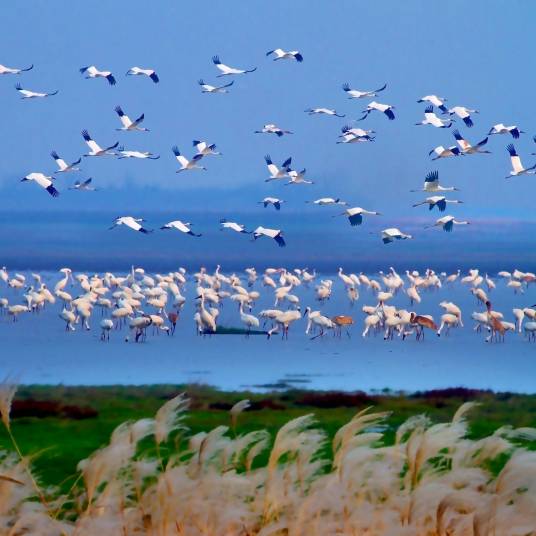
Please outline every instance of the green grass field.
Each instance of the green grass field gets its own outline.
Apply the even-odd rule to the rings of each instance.
[[[393,429],[409,417],[421,413],[427,414],[434,422],[448,421],[463,402],[475,399],[481,405],[470,414],[470,435],[474,438],[484,437],[503,425],[522,426],[536,426],[536,395],[524,395],[455,389],[417,393],[410,395],[385,391],[376,394],[323,392],[295,390],[269,393],[223,392],[204,386],[159,385],[154,386],[69,387],[55,386],[21,386],[15,398],[12,415],[12,429],[24,454],[34,456],[34,466],[43,483],[67,486],[75,478],[77,463],[96,449],[106,444],[113,429],[124,421],[154,416],[157,409],[168,399],[181,392],[186,392],[191,399],[191,408],[185,423],[193,433],[220,425],[230,425],[229,408],[236,402],[248,397],[253,407],[240,416],[238,433],[264,428],[273,436],[279,427],[290,419],[312,412],[330,437],[358,411],[370,405],[380,411],[389,410],[394,412],[388,422]],[[0,430],[0,450],[11,448],[4,430]],[[394,435],[387,433],[387,441]]]

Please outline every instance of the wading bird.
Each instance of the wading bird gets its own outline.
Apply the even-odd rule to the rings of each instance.
[[[282,137],[285,134],[293,134],[293,132],[279,128],[277,125],[273,124],[265,124],[262,128],[261,130],[257,130],[253,132],[256,133],[263,133],[274,134],[278,136],[278,137]]]
[[[281,204],[285,202],[284,200],[278,198],[272,197],[265,197],[263,200],[258,202],[258,204],[263,204],[265,209],[268,205],[273,205],[275,209],[279,211],[281,208]]]
[[[424,119],[420,122],[414,124],[419,125],[431,125],[437,128],[450,128],[452,125],[452,120],[442,119],[435,114],[433,110],[433,106],[430,106],[425,109],[424,115],[425,115]]]
[[[45,189],[51,196],[55,197],[59,197],[59,191],[54,187],[53,182],[53,177],[47,176],[42,173],[34,172],[22,178],[20,182],[29,181],[33,181],[41,187]]]
[[[70,190],[87,191],[97,191],[97,188],[95,188],[91,186],[92,178],[89,178],[84,181],[76,181],[73,186],[69,188]]]
[[[270,155],[265,155],[265,161],[267,165],[270,176],[268,179],[265,179],[265,183],[273,180],[282,179],[289,176],[288,175],[291,170],[289,166],[291,165],[292,157],[287,158],[282,164],[281,167],[276,166],[271,159]]]
[[[431,160],[438,160],[436,159],[458,156],[462,154],[459,148],[455,146],[451,146],[447,148],[440,145],[433,149],[429,153],[429,157],[433,154],[437,155]]]
[[[50,154],[57,164],[59,169],[53,173],[63,173],[80,171],[80,168],[75,167],[81,162],[81,158],[71,163],[72,164],[67,164],[63,159],[59,157],[58,153],[56,151],[52,151]]]
[[[216,144],[208,144],[207,142],[198,140],[193,140],[192,144],[196,149],[198,155],[205,156],[209,156],[211,155],[216,156],[220,156],[223,154],[216,150]]]
[[[433,208],[437,206],[437,207],[440,212],[445,212],[447,204],[460,204],[464,202],[457,200],[451,200],[447,199],[443,196],[432,196],[427,198],[423,201],[412,205],[416,207],[427,204],[429,205],[429,211],[433,210]]]
[[[369,211],[364,209],[360,207],[347,208],[344,212],[332,217],[341,216],[346,216],[352,227],[353,226],[357,226],[363,224],[363,215],[381,215],[381,213],[374,211]]]
[[[20,74],[20,73],[29,71],[34,68],[33,64],[26,68],[10,68],[0,64],[0,75],[16,74]]]
[[[381,231],[381,235],[383,243],[386,244],[390,243],[396,240],[403,240],[412,239],[413,237],[412,235],[401,232],[398,228],[389,228]]]
[[[188,234],[195,237],[201,237],[203,234],[197,234],[193,232],[190,228],[192,224],[190,223],[183,222],[179,220],[174,220],[160,227],[161,230],[165,230],[174,229],[179,231],[185,234]]]
[[[471,109],[461,106],[456,106],[447,110],[450,115],[455,115],[461,119],[462,119],[466,126],[470,128],[474,125],[470,114],[475,113],[479,113],[476,109]]]
[[[286,245],[285,241],[283,237],[283,233],[281,230],[266,228],[259,225],[253,232],[254,241],[263,236],[264,236],[275,240],[279,247],[285,247]]]
[[[148,159],[155,160],[161,157],[152,153],[148,151],[139,151],[125,150],[123,146],[119,146],[118,149],[118,158],[121,159],[133,158],[138,159]]]
[[[381,87],[375,90],[369,91],[363,91],[352,89],[348,83],[344,83],[342,86],[343,91],[348,95],[348,98],[353,99],[370,98],[375,97],[379,93],[386,89],[387,85],[386,83]]]
[[[46,93],[40,92],[36,92],[25,89],[23,89],[21,85],[17,84],[14,88],[21,94],[21,98],[23,99],[44,98],[56,95],[58,93],[58,89],[52,92]]]
[[[390,120],[394,120],[395,116],[393,111],[395,108],[394,106],[386,104],[378,103],[375,101],[373,101],[367,105],[367,109],[363,111],[364,115],[356,121],[361,121],[365,119],[373,111],[378,111],[382,113]]]
[[[341,205],[346,206],[349,204],[339,198],[323,197],[325,198],[320,198],[313,201],[305,201],[305,203],[316,204],[314,205],[322,206]]]
[[[85,157],[100,157],[108,155],[115,156],[115,154],[112,150],[116,148],[120,144],[117,142],[111,146],[105,148],[101,148],[91,137],[87,130],[83,130],[82,133],[83,138],[90,149],[90,153],[82,155]]]
[[[448,113],[448,110],[444,103],[447,99],[443,98],[444,97],[439,97],[436,95],[428,95],[423,97],[417,101],[418,103],[427,102],[436,107],[442,111],[442,113]]]
[[[488,140],[487,137],[482,140],[473,146],[466,140],[463,137],[458,130],[454,130],[452,133],[461,149],[462,154],[490,154],[490,151],[482,150],[482,147],[487,144]]]
[[[501,123],[495,125],[489,130],[488,135],[503,134],[510,134],[514,139],[518,139],[521,133],[525,132],[521,130],[515,125],[507,126]]]
[[[132,67],[126,72],[126,76],[146,76],[150,78],[154,83],[159,83],[159,78],[154,69],[143,69],[139,67]]]
[[[309,108],[304,111],[310,115],[325,115],[338,117],[342,118],[346,116],[343,114],[338,114],[336,110],[334,109],[330,109],[322,107],[318,107],[320,108]]]
[[[244,225],[235,222],[231,222],[225,219],[221,219],[220,222],[221,226],[220,231],[222,231],[225,229],[230,229],[236,232],[246,234],[251,234],[251,231],[246,230]]]
[[[459,189],[455,187],[444,187],[440,185],[439,180],[439,174],[437,170],[428,173],[425,177],[425,180],[423,188],[419,190],[411,190],[411,192],[424,191],[424,192],[459,191]]]
[[[249,69],[239,69],[227,66],[221,62],[219,56],[215,55],[212,60],[216,67],[221,73],[217,77],[232,75],[237,75],[250,73],[256,71],[257,67]]]
[[[302,54],[296,50],[290,51],[286,51],[280,48],[279,48],[266,52],[266,56],[274,55],[273,61],[285,59],[290,60],[294,60],[298,62],[302,62],[303,58]]]
[[[141,218],[135,218],[131,216],[125,216],[121,217],[117,217],[113,224],[108,230],[111,230],[118,226],[124,225],[132,230],[146,234],[153,231],[146,229],[141,225],[145,220]]]

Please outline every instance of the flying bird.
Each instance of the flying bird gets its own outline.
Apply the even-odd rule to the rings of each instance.
[[[213,86],[205,83],[203,79],[198,79],[198,83],[202,88],[202,93],[228,93],[230,92],[226,89],[234,84],[234,80],[229,83],[224,85],[218,86]]]
[[[471,109],[461,106],[456,106],[447,110],[450,115],[454,115],[454,114],[464,121],[465,125],[470,128],[474,125],[470,114],[480,113],[477,111],[479,110]]]
[[[197,154],[193,156],[191,160],[189,160],[181,154],[177,146],[173,146],[172,149],[176,159],[182,167],[175,173],[179,173],[184,171],[197,169],[202,170],[206,170],[206,168],[197,164],[203,158],[203,154]]]
[[[490,151],[482,150],[482,147],[487,144],[488,140],[487,137],[482,140],[473,146],[466,140],[463,137],[458,130],[454,130],[452,133],[461,149],[462,154],[490,154]]]
[[[367,105],[367,109],[363,111],[364,114],[365,115],[356,121],[361,121],[365,119],[372,111],[377,111],[381,112],[385,114],[389,120],[394,120],[395,116],[393,110],[394,110],[394,106],[386,104],[383,104],[373,101]]]
[[[440,185],[439,180],[439,174],[437,170],[428,173],[425,177],[424,185],[422,189],[418,190],[411,190],[411,192],[423,191],[426,192],[455,191],[458,191],[458,188],[454,187],[444,187]]]
[[[460,204],[464,202],[457,200],[451,200],[447,199],[443,196],[433,196],[431,197],[428,197],[423,201],[412,205],[415,207],[423,205],[428,204],[430,212],[436,205],[440,212],[445,212],[447,204]]]
[[[287,173],[290,179],[285,185],[299,184],[314,184],[314,181],[310,180],[306,180],[305,177],[306,170],[305,168],[300,171],[295,170],[291,170]]]
[[[292,158],[290,157],[285,160],[280,167],[279,167],[272,162],[270,155],[266,155],[265,159],[270,175],[270,177],[264,181],[268,182],[273,180],[282,179],[288,176],[289,172],[291,171],[289,166],[290,166]]]
[[[58,153],[56,151],[52,151],[50,154],[57,164],[59,169],[53,173],[63,173],[80,171],[80,168],[75,167],[81,162],[81,158],[75,161],[68,165],[63,159],[59,157]]]
[[[462,154],[459,148],[454,145],[446,148],[443,146],[438,146],[430,151],[428,156],[431,156],[434,152],[436,156],[431,160],[438,160],[436,159],[458,156]]]
[[[265,197],[263,200],[258,202],[259,204],[263,204],[265,209],[268,205],[273,205],[275,209],[279,211],[281,208],[281,204],[285,202],[284,200],[273,197]]]
[[[92,179],[93,178],[89,178],[84,181],[76,181],[73,186],[73,187],[68,188],[71,190],[86,191],[97,191],[97,188],[91,187]]]
[[[143,69],[139,67],[132,67],[127,71],[126,76],[146,76],[150,78],[154,83],[159,83],[159,78],[154,69]]]
[[[352,227],[353,226],[357,226],[363,224],[363,215],[381,215],[379,212],[366,210],[360,207],[347,208],[344,212],[337,215],[333,216],[334,217],[343,215],[347,217]]]
[[[225,219],[221,219],[220,222],[221,226],[220,231],[222,231],[226,229],[230,229],[236,232],[246,234],[251,234],[251,231],[246,230],[244,225],[235,222],[231,222]]]
[[[279,60],[283,59],[294,60],[298,62],[303,62],[303,57],[301,53],[297,50],[289,51],[285,51],[280,48],[279,48],[266,52],[266,56],[274,55],[273,61]]]
[[[283,237],[283,233],[281,230],[266,228],[259,226],[253,232],[254,241],[264,236],[275,240],[279,247],[285,247],[286,245],[285,241]]]
[[[506,148],[510,156],[512,166],[512,170],[506,178],[528,174],[532,175],[536,174],[536,164],[528,168],[524,168],[513,144],[509,144]]]
[[[51,196],[55,197],[59,197],[59,191],[54,187],[53,182],[53,177],[44,175],[43,173],[33,172],[26,176],[21,179],[21,182],[29,181],[33,181],[41,187],[45,189]]]
[[[469,221],[460,221],[456,220],[452,215],[448,215],[440,218],[436,220],[436,222],[432,225],[425,227],[426,228],[438,227],[442,227],[444,231],[449,232],[453,230],[453,225],[469,225]]]
[[[519,129],[516,125],[506,126],[501,123],[495,125],[489,130],[488,135],[501,134],[510,134],[514,139],[518,139],[521,133],[526,133]]]
[[[26,68],[10,68],[0,64],[0,75],[15,74],[20,74],[20,73],[29,71],[34,68],[33,64]]]
[[[401,232],[398,228],[387,228],[389,229],[382,230],[381,233],[382,240],[384,244],[390,243],[396,240],[403,240],[412,239],[413,237],[412,235]]]
[[[215,55],[212,60],[216,67],[221,73],[217,77],[232,75],[237,75],[249,73],[256,71],[257,67],[252,68],[247,70],[234,68],[230,67],[226,65],[221,62],[219,56]]]
[[[108,155],[115,156],[115,153],[111,150],[116,148],[120,144],[117,142],[111,146],[104,148],[101,147],[92,139],[87,130],[83,130],[82,135],[86,143],[90,149],[90,153],[83,155],[85,157],[99,157]]]
[[[80,73],[85,74],[85,79],[96,78],[105,78],[108,82],[112,86],[116,84],[116,79],[110,71],[101,71],[95,67],[94,65],[80,68]]]
[[[147,234],[153,231],[146,229],[141,225],[145,220],[141,218],[135,218],[131,216],[125,216],[121,217],[117,217],[113,224],[109,229],[109,230],[113,229],[117,226],[124,225],[133,230],[139,232]]]
[[[379,93],[386,89],[387,85],[386,83],[381,87],[375,90],[369,91],[363,91],[352,89],[348,83],[343,83],[342,88],[346,93],[350,99],[354,99],[369,98],[375,97]]]
[[[265,124],[261,130],[257,130],[253,132],[256,133],[263,133],[274,134],[278,136],[278,137],[282,137],[285,134],[292,134],[294,133],[288,130],[284,130],[280,128],[274,124]]]
[[[431,125],[437,128],[450,128],[452,125],[452,120],[442,119],[440,118],[434,113],[433,106],[428,106],[425,110],[424,116],[425,115],[424,119],[420,122],[415,125]]]
[[[438,97],[437,95],[428,95],[421,98],[417,101],[418,103],[427,102],[432,105],[438,108],[443,112],[441,113],[448,113],[448,110],[444,103],[447,99],[442,97]]]
[[[346,206],[349,204],[339,198],[324,197],[326,198],[320,198],[313,201],[305,201],[305,203],[309,203],[321,206],[341,205]]]
[[[138,118],[133,121],[125,114],[120,106],[116,106],[114,109],[118,116],[122,124],[122,128],[116,129],[118,131],[144,131],[148,133],[149,129],[138,126],[143,122],[144,118],[144,114],[141,114]]]
[[[344,125],[341,129],[342,134],[338,137],[343,139],[336,143],[350,143],[369,142],[374,141],[375,137],[370,135],[376,132],[372,130],[367,130],[359,128],[352,128],[348,125]]]
[[[118,149],[118,158],[121,159],[129,158],[142,159],[148,159],[155,160],[161,157],[152,153],[148,151],[137,151],[125,150],[123,146],[119,146]]]
[[[164,230],[173,229],[177,230],[185,234],[188,234],[195,237],[201,237],[203,234],[197,234],[193,232],[190,228],[192,224],[183,222],[179,220],[174,220],[162,226],[160,229]]]
[[[345,114],[338,114],[336,110],[335,109],[331,109],[325,108],[321,107],[323,108],[309,108],[304,111],[310,115],[316,115],[314,114],[322,115],[326,115],[339,117],[341,118],[345,117]]]
[[[223,154],[216,150],[216,144],[209,144],[205,141],[193,140],[193,145],[196,149],[198,154],[202,156],[207,156],[211,155],[218,156]]]
[[[58,92],[58,90],[51,92],[47,93],[30,91],[22,88],[21,84],[16,84],[15,89],[23,96],[20,98],[25,99],[40,98],[44,98],[56,95]]]

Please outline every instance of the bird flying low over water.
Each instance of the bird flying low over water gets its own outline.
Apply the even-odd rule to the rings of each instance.
[[[336,198],[327,197],[323,198],[320,198],[313,201],[305,201],[305,203],[309,203],[321,206],[340,205],[347,206],[348,204],[347,202],[343,201],[340,198]]]
[[[268,205],[273,205],[275,209],[279,211],[281,208],[281,204],[285,202],[284,200],[273,197],[265,197],[263,200],[258,202],[259,204],[263,204],[265,209]]]
[[[250,73],[256,71],[257,67],[249,69],[239,69],[227,66],[221,62],[219,56],[215,55],[212,60],[216,67],[216,68],[222,73],[216,76],[219,77],[230,75],[236,75]]]
[[[97,157],[104,156],[108,155],[115,156],[115,153],[111,150],[116,148],[120,144],[117,142],[111,146],[104,148],[100,147],[91,137],[87,130],[83,130],[82,135],[86,143],[90,149],[90,152],[82,156],[87,157]]]
[[[0,64],[0,75],[16,74],[20,74],[20,73],[29,71],[34,68],[33,64],[26,68],[10,68]]]
[[[75,161],[68,165],[63,159],[59,157],[58,153],[56,151],[52,151],[50,154],[57,164],[59,169],[53,173],[63,173],[80,171],[80,168],[75,167],[81,162],[81,158]]]
[[[322,108],[309,108],[304,111],[310,115],[325,115],[334,116],[342,118],[345,117],[345,114],[338,114],[336,110],[335,109],[331,109],[320,107]]]
[[[454,115],[454,114],[464,121],[465,125],[470,128],[474,125],[470,114],[474,114],[479,113],[478,110],[472,109],[467,108],[462,106],[456,106],[447,110],[450,115]]]
[[[87,191],[97,191],[97,188],[91,187],[92,179],[93,178],[89,178],[84,181],[76,181],[73,186],[69,188],[70,190]]]
[[[448,113],[448,110],[444,103],[447,99],[440,97],[436,95],[428,95],[423,97],[417,101],[418,103],[427,102],[436,107],[442,111],[442,113]]]
[[[300,52],[296,50],[290,51],[286,51],[280,48],[279,48],[266,52],[266,56],[274,55],[273,61],[284,59],[295,60],[298,62],[303,62],[303,57]]]
[[[398,228],[389,228],[381,231],[382,240],[384,244],[390,243],[396,240],[403,240],[412,239],[413,237],[412,235],[401,232]]]
[[[254,241],[264,236],[275,240],[279,247],[285,247],[286,243],[283,237],[283,233],[281,230],[266,228],[259,226],[253,232]]]
[[[124,217],[119,217],[115,220],[113,225],[109,229],[109,230],[113,229],[118,226],[123,225],[135,231],[140,232],[146,234],[153,231],[146,229],[141,225],[145,220],[141,218],[135,218],[131,216],[122,216]]]
[[[447,204],[460,204],[464,202],[457,200],[451,200],[447,199],[443,196],[434,196],[426,198],[424,201],[412,205],[415,207],[427,204],[429,205],[429,210],[433,210],[433,208],[437,206],[437,207],[440,212],[445,212]]]
[[[510,156],[512,166],[512,170],[506,178],[509,178],[513,176],[518,176],[526,174],[530,174],[532,175],[536,174],[536,164],[528,168],[524,168],[513,144],[509,144],[506,148]]]
[[[59,191],[54,187],[53,182],[53,177],[44,175],[43,173],[36,172],[32,172],[26,176],[21,179],[21,182],[28,181],[33,181],[41,187],[45,189],[51,196],[55,197],[59,197]]]
[[[454,130],[452,133],[461,149],[462,154],[490,154],[490,151],[482,150],[482,147],[487,144],[488,140],[487,137],[482,140],[473,146],[466,140],[463,137],[458,130]]]
[[[234,222],[229,221],[225,219],[221,219],[220,222],[221,226],[220,231],[222,231],[226,229],[230,229],[236,232],[246,234],[251,234],[251,231],[246,230],[244,225]]]
[[[458,156],[462,154],[459,148],[454,145],[446,148],[443,146],[438,146],[430,151],[429,155],[435,154],[436,156],[431,160],[438,160],[436,159]]]
[[[234,84],[234,80],[229,83],[224,85],[218,86],[213,86],[205,83],[203,79],[199,79],[198,82],[202,89],[202,93],[229,93],[229,92],[226,88],[230,87]]]
[[[131,68],[127,71],[126,76],[146,76],[150,78],[154,83],[159,83],[159,78],[154,69],[144,69],[135,66]]]
[[[223,153],[216,151],[216,144],[208,144],[207,142],[198,140],[193,140],[192,144],[196,149],[198,154],[202,156],[210,156],[208,155],[221,156]]]
[[[148,151],[137,151],[125,150],[123,146],[119,146],[118,149],[118,158],[121,159],[129,158],[142,159],[148,159],[155,160],[161,157],[152,153]]]
[[[173,146],[172,151],[174,154],[176,159],[182,167],[175,172],[177,173],[185,171],[197,169],[202,170],[206,170],[206,168],[197,164],[203,158],[203,154],[197,154],[193,156],[191,160],[189,160],[181,154],[177,146]]]
[[[352,89],[348,83],[344,83],[342,86],[343,91],[345,91],[348,96],[348,98],[353,99],[369,98],[374,97],[379,93],[386,89],[387,85],[386,83],[381,87],[375,90],[369,91],[363,91]]]
[[[93,65],[89,66],[80,68],[80,73],[85,74],[85,79],[94,78],[105,78],[108,82],[112,86],[116,84],[116,79],[110,71],[101,71]]]
[[[180,220],[174,220],[162,226],[160,229],[163,230],[175,229],[185,234],[188,234],[195,237],[201,237],[203,234],[196,234],[189,228],[193,225],[190,223],[183,222]]]
[[[425,118],[420,122],[415,125],[431,125],[437,128],[450,128],[452,125],[452,120],[444,119],[439,118],[434,112],[433,106],[428,106],[425,110]]]
[[[120,106],[116,106],[114,109],[118,116],[122,124],[122,128],[115,130],[122,131],[144,131],[148,132],[150,129],[138,126],[143,122],[144,118],[144,114],[141,114],[138,118],[133,121],[125,114]]]
[[[265,179],[265,183],[273,180],[282,179],[288,176],[288,173],[291,171],[289,166],[291,165],[292,157],[287,158],[282,164],[280,168],[272,162],[270,155],[266,155],[265,159],[270,175],[269,179]]]
[[[21,95],[21,99],[44,98],[56,95],[58,93],[58,89],[52,92],[46,93],[40,92],[36,92],[22,88],[21,84],[16,84],[15,88]]]
[[[347,208],[344,212],[332,217],[341,216],[346,216],[350,222],[351,226],[357,226],[363,224],[363,215],[381,215],[379,212],[366,210],[360,207]]]
[[[411,192],[423,191],[426,192],[453,191],[458,191],[459,189],[455,187],[444,187],[440,185],[439,180],[439,174],[437,170],[428,173],[425,178],[425,180],[423,188],[419,190],[411,190]]]
[[[275,134],[279,137],[281,137],[285,134],[292,134],[294,133],[288,130],[284,130],[278,127],[274,124],[265,124],[261,130],[257,130],[253,132],[256,133],[262,133]]]
[[[451,232],[454,225],[469,225],[469,221],[460,221],[456,220],[453,216],[449,215],[440,218],[436,220],[436,222],[432,225],[424,227],[426,229],[434,227],[442,227],[443,230],[447,232]]]
[[[378,111],[384,113],[389,120],[394,120],[395,116],[393,110],[394,110],[394,106],[386,104],[383,104],[373,101],[367,105],[367,109],[363,111],[364,115],[360,119],[356,120],[359,121],[363,120],[373,111]]]
[[[525,132],[521,130],[515,125],[507,126],[501,123],[495,125],[489,130],[488,135],[501,134],[510,134],[514,139],[518,139],[521,133]]]

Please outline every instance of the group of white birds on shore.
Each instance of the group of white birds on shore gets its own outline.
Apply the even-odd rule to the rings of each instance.
[[[478,110],[460,105],[447,107],[445,98],[432,94],[421,97],[417,102],[425,104],[424,117],[417,125],[428,125],[436,128],[449,129],[458,119],[468,128],[472,128]],[[465,138],[457,128],[452,131],[457,144],[450,146],[439,145],[429,152],[435,159],[489,153],[485,148],[491,135],[510,135],[516,140],[525,132],[517,126],[499,123],[490,128],[487,136],[474,145]],[[153,160],[161,156],[148,151],[128,150],[117,141],[111,145],[97,143],[91,136],[88,130],[83,129],[82,136],[89,149],[83,157],[99,157],[114,156],[120,159],[134,159]],[[379,98],[387,88],[387,83],[373,90],[357,89],[346,83],[341,87],[350,100],[369,99],[362,116],[353,122],[365,120],[372,112],[380,112],[390,120],[395,120],[395,106],[371,100]],[[172,147],[172,152],[179,166],[177,173],[207,169],[204,164],[206,157],[222,155],[214,143],[196,139],[192,141],[196,153],[191,157],[185,156],[176,145]],[[442,213],[448,205],[461,204],[462,200],[446,198],[446,193],[459,189],[454,187],[443,187],[439,182],[438,171],[433,171],[426,176],[422,190],[430,196],[412,206],[427,205],[430,211],[436,208]],[[306,178],[306,169],[295,169],[291,167],[292,157],[287,158],[279,165],[267,154],[265,159],[269,174],[265,182],[284,181],[284,185],[312,185],[315,181]],[[58,167],[54,173],[31,172],[21,180],[34,182],[56,198],[60,193],[54,184],[54,175],[80,171],[81,158],[69,163],[55,151],[50,152]],[[349,205],[336,197],[323,197],[311,202],[318,206],[334,205],[338,204],[346,206],[344,213],[348,218],[352,226],[362,225],[363,216],[380,215],[380,212]],[[338,143],[349,144],[372,142],[376,139],[376,131],[353,127],[347,124],[342,127]],[[116,130],[126,132],[149,132],[148,128],[141,126],[145,119],[144,113],[134,119],[130,118],[119,105],[114,108],[122,126]],[[228,66],[216,55],[211,59],[218,72],[217,78],[238,77],[256,72],[257,67],[240,68]],[[508,144],[507,149],[511,159],[512,170],[507,177],[536,174],[536,164],[525,168],[513,144]],[[113,87],[117,82],[116,76],[110,71],[91,65],[80,68],[80,73],[88,79],[104,79]],[[301,63],[304,59],[301,51],[276,48],[265,53],[275,61],[286,60]],[[424,228],[439,227],[448,232],[458,225],[468,225],[470,221],[457,219],[451,215],[444,215]],[[279,246],[286,246],[282,230],[259,226],[252,233],[254,238],[267,237],[275,240]],[[381,230],[380,237],[384,243],[412,239],[412,235],[394,227]],[[118,217],[113,226],[123,225],[135,231],[144,233],[148,230],[142,225],[143,219],[132,215]],[[135,66],[126,71],[126,76],[145,76],[157,85],[161,79],[154,69]],[[220,85],[209,85],[202,78],[199,82],[203,93],[228,93],[234,81]],[[59,91],[47,92],[30,91],[17,84],[16,88],[24,100],[55,96]],[[254,133],[271,134],[281,137],[294,133],[273,123],[268,123]],[[315,107],[304,110],[310,115],[321,115],[342,118],[346,116],[333,108]],[[172,228],[193,236],[203,235],[191,231],[189,223],[177,220],[166,224],[163,228]],[[68,189],[82,191],[96,191],[91,178],[78,180]],[[268,196],[258,202],[265,207],[272,206],[279,211],[285,200],[272,196]],[[11,68],[0,65],[0,75],[20,75],[32,69],[34,65],[24,68]],[[243,225],[230,221],[224,228],[244,232]]]
[[[421,304],[421,294],[458,284],[466,287],[482,309],[471,314],[475,331],[486,330],[486,341],[501,341],[507,331],[523,333],[532,341],[536,341],[536,304],[512,309],[512,323],[500,312],[493,309],[489,297],[498,279],[506,281],[506,286],[521,297],[528,286],[536,281],[536,274],[519,270],[499,272],[495,279],[472,268],[464,277],[459,270],[450,275],[429,269],[422,273],[407,270],[403,277],[392,267],[374,277],[361,273],[346,273],[340,267],[336,279],[323,278],[313,270],[303,269],[267,268],[259,274],[253,266],[240,273],[223,274],[219,265],[211,274],[204,268],[190,275],[183,267],[174,272],[151,275],[141,268],[133,268],[127,275],[74,273],[70,268],[62,268],[49,289],[40,273],[10,274],[4,266],[0,271],[0,314],[7,314],[15,322],[23,315],[42,312],[57,303],[61,306],[59,317],[65,324],[65,331],[74,331],[79,323],[85,331],[91,329],[90,321],[95,310],[100,310],[101,341],[109,340],[111,332],[127,326],[130,331],[125,340],[144,341],[150,327],[154,335],[163,332],[173,336],[187,298],[187,281],[195,290],[195,313],[193,318],[197,334],[204,335],[218,334],[220,313],[225,303],[233,304],[238,310],[238,319],[243,329],[236,331],[248,337],[252,334],[265,334],[270,338],[278,332],[284,339],[288,338],[290,327],[303,318],[306,323],[305,333],[314,339],[330,333],[340,337],[344,329],[348,336],[355,321],[352,315],[327,316],[321,309],[330,300],[333,291],[345,292],[350,306],[354,305],[366,291],[373,301],[360,308],[364,314],[362,337],[382,332],[385,340],[392,340],[395,335],[403,339],[413,334],[421,341],[427,329],[439,336],[463,325],[461,308],[453,302],[444,300],[438,304],[443,311],[438,324],[430,314],[418,314],[410,309]],[[409,309],[395,307],[388,303],[399,293],[407,295]],[[261,298],[267,299],[272,291],[273,306],[252,313],[253,309]],[[301,304],[305,299],[318,304],[318,308]],[[16,301],[12,303],[5,296],[9,291]],[[299,286],[303,289],[301,297],[294,292]]]

